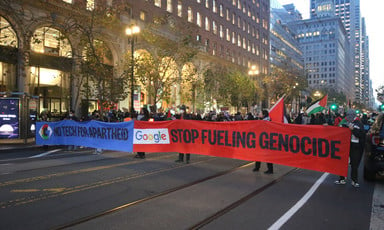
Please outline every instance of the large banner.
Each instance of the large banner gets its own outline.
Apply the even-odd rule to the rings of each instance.
[[[348,168],[348,162],[351,134],[349,129],[340,127],[316,125],[296,125],[258,120],[252,121],[224,122],[212,122],[188,120],[163,121],[157,122],[134,121],[115,123],[109,123],[96,121],[82,122],[77,122],[70,120],[66,120],[58,122],[37,122],[36,135],[36,145],[73,145],[131,152],[173,152],[190,153],[255,161],[267,162],[347,176]]]
[[[134,124],[133,121],[116,123],[110,123],[95,121],[94,120],[86,122],[78,122],[71,120],[64,120],[57,122],[37,122],[36,129],[36,144],[41,145],[72,145],[106,149],[131,152],[133,147],[133,128]]]
[[[252,121],[224,122],[213,122],[186,120],[176,120],[172,121],[150,122],[135,121],[134,138],[134,152],[172,152],[191,153],[255,161],[269,162],[296,167],[347,176],[351,131],[345,128],[331,126],[313,125],[301,125],[285,124],[260,120]]]

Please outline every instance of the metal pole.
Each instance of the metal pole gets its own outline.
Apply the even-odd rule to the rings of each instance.
[[[132,36],[131,43],[131,116],[133,119],[135,111],[134,106],[134,42],[135,38],[133,34]]]

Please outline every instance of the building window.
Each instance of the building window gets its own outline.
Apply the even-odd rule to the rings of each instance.
[[[154,0],[154,2],[155,6],[160,7],[161,7],[161,0]]]
[[[231,40],[230,32],[228,28],[226,30],[226,40],[229,41]]]
[[[235,32],[232,32],[232,44],[236,44],[236,36]]]
[[[236,17],[236,16],[233,12],[232,17],[232,24],[235,25]]]
[[[217,34],[217,26],[216,21],[213,20],[212,23],[212,30],[214,34]]]
[[[140,13],[139,17],[141,21],[145,21],[146,19],[146,12],[142,11],[140,11]]]
[[[182,17],[182,3],[180,0],[178,1],[177,10],[177,15],[180,17]]]
[[[200,13],[198,12],[197,11],[196,19],[196,23],[200,28],[202,25],[202,17]]]
[[[35,52],[47,54],[54,56],[71,57],[72,57],[72,52],[70,44],[67,38],[63,39],[63,34],[59,31],[53,28],[49,27],[43,27],[36,30],[33,36],[36,39],[41,42],[36,42],[32,41],[31,44],[31,49]]]
[[[193,12],[191,8],[192,7],[188,7],[188,12],[187,10],[188,14],[188,22],[193,22]]]
[[[14,47],[14,48],[18,47],[18,40],[15,32],[12,27],[6,19],[0,16],[0,29],[1,27],[0,34],[0,45],[3,46],[7,46]]]
[[[207,49],[208,50],[210,46],[210,42],[208,38],[207,40],[206,38],[205,45]]]
[[[202,36],[201,35],[197,35],[196,40],[196,41],[201,42],[202,38]]]
[[[220,24],[219,30],[219,34],[220,38],[223,38],[224,36],[223,26],[221,25]]]
[[[205,17],[205,30],[210,31],[210,23],[208,17]]]
[[[231,17],[230,19],[230,12],[228,8],[226,10],[226,20],[229,21],[230,21]]]
[[[221,17],[224,17],[224,11],[223,6],[221,3],[219,6],[219,12]]]
[[[95,4],[94,0],[87,0],[86,7],[87,10],[92,11],[94,10],[95,6]]]
[[[217,13],[217,5],[216,0],[212,0],[212,11],[215,13]]]
[[[208,8],[209,8],[209,0],[205,0],[205,7]]]
[[[172,1],[174,0],[167,0],[167,11],[171,13],[173,12],[173,6]]]

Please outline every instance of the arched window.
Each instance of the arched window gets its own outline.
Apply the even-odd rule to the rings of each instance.
[[[10,92],[16,90],[16,66],[11,60],[16,58],[17,51],[16,48],[18,48],[18,40],[15,32],[12,27],[6,19],[0,16],[0,49],[4,60],[8,60],[10,61],[0,61],[0,92]]]
[[[62,33],[56,29],[49,27],[43,27],[36,30],[33,37],[31,41],[31,48],[34,52],[47,54],[55,56],[61,56],[71,58],[72,56],[72,50],[70,45],[68,39],[64,37]]]
[[[15,31],[12,28],[8,21],[2,17],[0,17],[0,45],[14,47],[14,48],[18,47],[18,43]]]

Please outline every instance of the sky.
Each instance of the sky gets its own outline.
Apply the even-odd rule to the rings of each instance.
[[[370,73],[370,77],[372,81],[373,89],[374,90],[380,86],[384,85],[384,29],[382,26],[382,20],[381,14],[383,14],[384,4],[384,0],[360,0],[361,17],[365,17],[367,34],[369,38],[369,47]],[[304,19],[309,19],[309,6],[310,0],[277,0],[281,5],[293,3],[298,11],[302,14]],[[376,100],[376,94],[374,91],[374,96]]]

